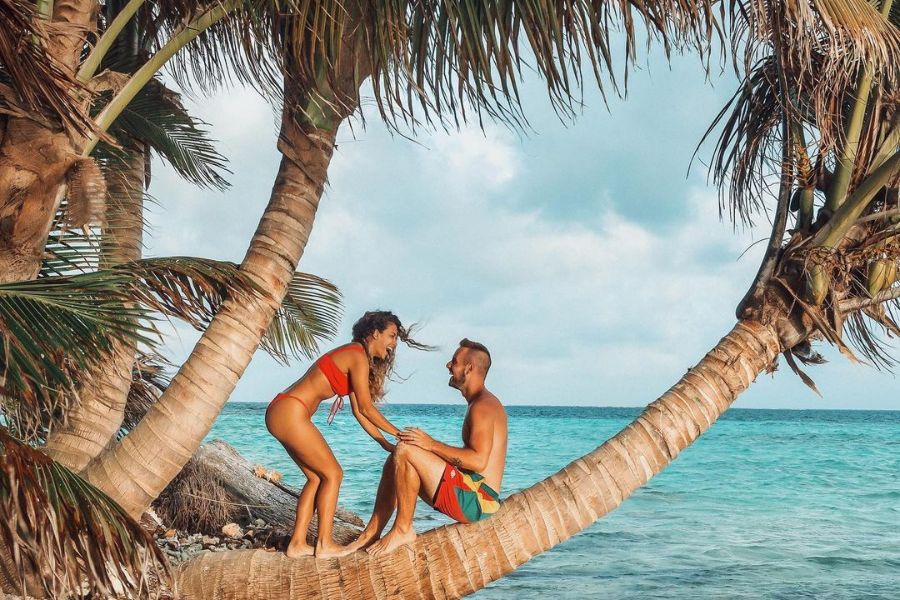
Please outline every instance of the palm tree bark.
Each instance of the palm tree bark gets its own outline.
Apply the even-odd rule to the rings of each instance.
[[[109,358],[84,376],[79,391],[79,402],[66,416],[65,424],[52,430],[43,449],[51,458],[76,472],[80,472],[96,457],[108,447],[122,425],[126,402],[132,381],[132,370],[136,350],[134,342],[114,342]],[[106,218],[102,239],[101,268],[140,259],[142,254],[143,202],[146,157],[144,150],[130,150],[109,179]]]
[[[0,283],[34,279],[40,269],[42,254],[60,199],[59,190],[74,159],[74,142],[64,130],[40,117],[10,117],[0,147]],[[52,19],[56,33],[50,36],[46,51],[63,68],[74,74],[80,57],[86,35],[95,28],[98,0],[57,0],[54,5]]]
[[[334,560],[288,559],[284,554],[253,551],[206,553],[182,566],[177,573],[178,591],[184,599],[227,600],[294,598],[457,598],[479,590],[534,557],[571,537],[614,509],[662,469],[716,421],[761,372],[770,366],[780,351],[805,335],[780,322],[778,328],[753,321],[741,321],[692,369],[624,429],[588,455],[579,458],[551,477],[509,497],[495,516],[474,524],[445,526],[420,535],[413,546],[379,558],[370,558],[364,551]]]
[[[250,360],[284,295],[306,245],[326,180],[327,170],[333,151],[336,132],[345,115],[334,118],[329,126],[317,129],[300,123],[295,109],[284,109],[278,147],[283,155],[270,200],[241,266],[241,271],[252,279],[267,294],[227,300],[163,395],[137,427],[112,448],[101,455],[83,472],[86,479],[103,490],[134,516],[140,515],[181,469],[205,437]],[[284,96],[289,102],[299,97],[289,89]]]

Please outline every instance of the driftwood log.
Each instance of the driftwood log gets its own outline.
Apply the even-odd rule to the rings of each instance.
[[[271,526],[289,531],[293,528],[299,491],[280,482],[273,482],[254,475],[254,466],[223,440],[215,440],[201,446],[191,460],[222,482],[229,503],[235,508],[236,519],[245,522],[261,519]],[[339,506],[335,515],[333,537],[339,544],[346,544],[356,539],[364,526],[363,520],[353,512]],[[319,528],[315,515],[309,529],[309,542],[313,542]]]

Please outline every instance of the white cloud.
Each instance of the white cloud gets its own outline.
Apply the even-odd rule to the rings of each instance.
[[[719,220],[715,191],[678,181],[659,193],[677,208],[677,218],[659,221],[623,215],[626,198],[615,198],[589,173],[574,171],[570,174],[587,196],[601,199],[597,214],[546,214],[561,198],[533,198],[521,183],[543,176],[541,153],[528,150],[540,139],[520,141],[505,130],[468,128],[456,133],[419,134],[415,143],[389,134],[371,117],[368,130],[341,130],[326,192],[300,269],[331,278],[345,293],[347,311],[342,336],[362,310],[391,307],[406,321],[423,320],[422,341],[445,346],[439,353],[400,350],[399,373],[414,376],[391,391],[393,402],[458,401],[457,395],[446,387],[444,364],[452,347],[463,335],[486,342],[496,357],[490,383],[506,401],[515,403],[636,405],[649,402],[683,374],[734,324],[733,309],[754,275],[763,244],[754,245],[742,260],[737,258],[754,240],[752,232],[737,232]],[[237,97],[199,108],[236,152],[234,190],[225,195],[199,194],[165,174],[154,182],[165,208],[154,217],[160,232],[152,249],[157,253],[241,256],[266,202],[278,162],[267,106],[251,106],[249,97]],[[283,368],[258,355],[232,398],[245,401],[267,399],[299,375],[306,365]],[[794,401],[796,387],[762,386],[767,396],[749,401],[768,406],[804,405],[806,397]],[[626,177],[639,177],[643,165],[638,161]],[[790,390],[790,396],[778,397],[778,389]],[[844,369],[834,371],[849,382]],[[230,121],[220,131],[220,118]]]

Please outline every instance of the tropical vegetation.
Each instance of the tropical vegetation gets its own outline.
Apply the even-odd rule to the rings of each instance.
[[[137,518],[187,461],[207,432],[276,316],[295,319],[313,305],[322,309],[304,336],[287,324],[267,339],[286,352],[285,336],[313,341],[333,323],[334,291],[319,283],[303,294],[293,282],[326,181],[337,128],[359,108],[361,84],[370,81],[383,120],[398,130],[495,118],[515,128],[525,125],[518,92],[526,66],[545,80],[549,98],[563,116],[575,113],[587,71],[598,85],[621,91],[616,75],[632,63],[641,38],[672,51],[696,51],[701,68],[723,47],[742,77],[740,88],[712,124],[709,135],[719,134],[711,173],[722,193],[722,211],[741,221],[772,211],[772,232],[758,274],[737,309],[737,324],[703,359],[616,436],[543,481],[510,497],[496,516],[481,523],[440,528],[420,536],[411,550],[376,559],[360,553],[330,561],[292,561],[273,553],[238,551],[202,555],[174,574],[180,593],[189,598],[285,597],[295,595],[457,597],[474,591],[577,532],[612,510],[708,428],[778,355],[812,385],[798,363],[821,362],[810,342],[822,339],[880,366],[892,363],[882,337],[895,333],[900,222],[897,94],[900,9],[856,0],[793,0],[750,2],[554,2],[387,0],[229,1],[194,7],[190,3],[0,0],[4,25],[0,39],[0,282],[3,372],[9,430],[32,445],[46,439],[46,453],[69,470],[41,477],[13,469],[30,450],[4,433],[3,516],[47,504],[30,486],[72,482],[73,472],[100,490],[86,506],[117,507]],[[103,228],[120,216],[138,236],[141,153],[152,147],[196,183],[220,185],[222,161],[181,118],[181,131],[194,145],[177,144],[172,116],[164,143],[143,125],[171,96],[152,75],[173,55],[172,74],[181,84],[209,91],[232,77],[255,86],[281,107],[281,165],[256,233],[239,268],[198,261],[153,263],[115,255],[118,234]],[[0,558],[2,584],[36,593],[95,589],[139,593],[147,571],[133,557],[153,561],[153,550],[138,535],[102,556],[118,572],[99,569],[82,533],[72,532],[67,559],[76,574],[50,580],[32,542],[41,523],[6,518],[0,529],[16,550]],[[150,309],[199,321],[205,330],[194,351],[155,402],[120,435],[126,399],[133,380],[99,356],[118,355],[130,367],[153,333]],[[71,235],[81,225],[106,242],[85,274],[41,275],[45,256],[69,267],[87,254]],[[97,368],[118,372],[119,385],[87,390]],[[624,66],[615,65],[613,43],[625,40]]]

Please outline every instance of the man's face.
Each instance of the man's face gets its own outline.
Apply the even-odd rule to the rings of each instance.
[[[464,361],[466,350],[465,348],[459,348],[454,354],[452,358],[446,365],[450,374],[449,386],[459,389],[464,385],[469,371],[468,366]]]

